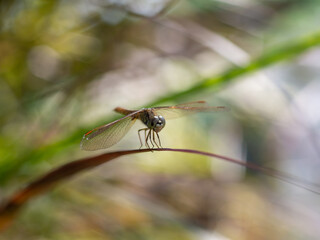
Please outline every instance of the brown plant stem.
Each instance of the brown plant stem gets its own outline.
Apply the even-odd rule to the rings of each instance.
[[[219,155],[211,153],[196,150],[184,149],[158,148],[160,149],[147,149],[127,150],[107,153],[100,155],[79,160],[74,161],[63,165],[38,178],[9,198],[0,208],[0,231],[6,229],[12,222],[18,211],[28,200],[50,189],[54,184],[75,174],[83,170],[92,168],[117,158],[126,155],[146,152],[155,151],[153,152],[164,151],[168,151],[186,153],[197,154],[220,159],[253,169],[268,175],[315,193],[319,194],[319,192],[305,186],[311,184],[285,173],[275,170],[252,164],[249,164],[242,161]],[[316,187],[320,187],[315,185],[314,185]]]

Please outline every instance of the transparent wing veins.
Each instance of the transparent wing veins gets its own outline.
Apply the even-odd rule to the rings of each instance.
[[[81,149],[85,150],[90,151],[106,148],[110,147],[120,141],[126,134],[133,125],[137,119],[133,116],[137,113],[141,111],[139,110],[123,117],[115,121],[105,125],[101,126],[90,131],[84,134],[83,138],[81,142]]]
[[[180,117],[185,115],[192,114],[200,112],[213,112],[224,111],[228,111],[228,108],[227,108],[223,106],[215,106],[217,107],[208,106],[206,102],[204,101],[199,101],[195,102],[192,102],[180,104],[173,106],[154,107],[154,111],[159,115],[163,115],[162,116],[167,119],[172,119]]]

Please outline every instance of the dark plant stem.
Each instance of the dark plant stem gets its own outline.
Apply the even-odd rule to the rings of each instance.
[[[252,169],[294,185],[315,193],[319,194],[319,192],[305,186],[308,185],[320,188],[317,185],[308,183],[293,176],[276,170],[267,168],[253,164],[246,163],[242,161],[212,153],[188,149],[158,148],[160,149],[147,149],[127,150],[107,153],[100,155],[71,162],[61,166],[53,170],[32,182],[26,187],[19,191],[7,200],[0,208],[0,230],[3,230],[8,227],[21,207],[30,199],[50,189],[55,184],[62,180],[66,179],[84,170],[92,168],[117,158],[126,155],[147,152],[151,151],[156,152],[168,151],[201,155],[216,158],[230,162]]]

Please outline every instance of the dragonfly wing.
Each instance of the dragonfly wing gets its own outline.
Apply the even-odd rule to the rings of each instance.
[[[204,101],[199,101],[195,102],[192,102],[180,104],[173,106],[169,106],[157,107],[153,108],[154,112],[158,115],[162,116],[166,119],[172,119],[177,118],[182,116],[196,113],[201,112],[212,112],[225,111],[229,110],[225,107],[221,106],[211,107],[213,106],[208,106],[206,102]]]
[[[92,130],[85,134],[81,142],[81,149],[85,150],[90,151],[101,149],[108,148],[120,141],[126,134],[135,122],[137,118],[134,118],[128,115],[123,118],[110,123]]]
[[[208,106],[207,102],[205,101],[194,101],[196,102],[191,102],[179,104],[172,107],[203,107]]]

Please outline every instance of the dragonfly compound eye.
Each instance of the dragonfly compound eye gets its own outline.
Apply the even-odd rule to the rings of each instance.
[[[162,130],[166,123],[166,122],[164,117],[160,115],[161,116],[155,116],[154,121],[155,119],[155,122],[154,131],[159,132]]]

